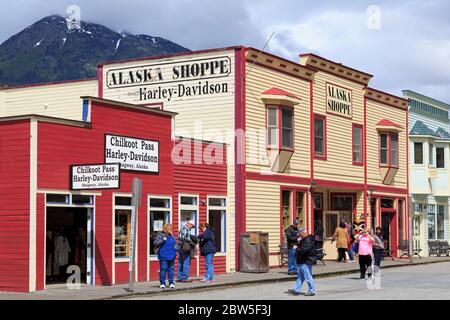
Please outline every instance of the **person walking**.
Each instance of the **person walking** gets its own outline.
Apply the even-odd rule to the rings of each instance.
[[[359,244],[358,252],[358,256],[360,268],[360,279],[364,280],[365,278],[366,271],[368,271],[368,277],[371,277],[372,273],[371,267],[372,263],[373,242],[373,238],[369,233],[368,227],[355,237]]]
[[[382,230],[380,227],[376,227],[376,232],[373,239],[373,246],[374,262],[374,266],[380,270],[381,263],[383,250],[384,250],[384,240],[382,234]]]
[[[345,262],[346,260],[346,254],[345,254],[348,249],[348,234],[345,223],[344,221],[341,221],[339,226],[335,229],[335,232],[332,238],[332,242],[337,241],[336,246],[338,250],[338,262]]]
[[[176,243],[175,239],[172,234],[172,224],[165,224],[163,227],[163,232],[159,233],[153,242],[153,244],[157,250],[158,255],[158,259],[160,263],[160,288],[164,289],[166,284],[166,274],[167,276],[170,288],[174,288],[174,266],[176,254],[177,252],[176,247]]]
[[[314,296],[316,293],[316,291],[312,275],[312,267],[315,263],[317,258],[316,254],[316,250],[314,244],[314,240],[313,236],[308,234],[307,230],[302,227],[299,230],[299,234],[301,239],[297,247],[296,251],[297,257],[296,257],[298,268],[298,274],[296,283],[294,289],[289,289],[288,292],[293,295],[299,295],[303,284],[306,281],[308,285],[308,291],[304,296]]]
[[[194,227],[194,224],[187,217],[185,225],[184,223],[180,230],[178,240],[178,267],[177,282],[189,282],[193,281],[189,279],[190,271],[190,264],[192,252],[195,248],[195,244],[193,241],[194,235],[191,234]]]
[[[215,240],[215,233],[214,229],[207,223],[199,225],[202,232],[198,237],[200,246],[201,255],[205,257],[206,270],[205,275],[201,282],[214,282],[214,271],[213,258],[217,250]]]
[[[288,227],[285,231],[286,238],[287,242],[288,256],[288,273],[289,275],[293,275],[297,274],[296,251],[296,249],[294,248],[297,244],[298,240],[298,228],[299,220],[295,219],[292,225]]]

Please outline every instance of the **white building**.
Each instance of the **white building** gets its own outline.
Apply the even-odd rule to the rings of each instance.
[[[414,245],[421,249],[424,255],[428,255],[428,240],[450,240],[450,222],[449,217],[450,195],[450,152],[449,115],[450,105],[409,90],[403,90],[404,98],[409,99],[409,167],[410,183],[409,188],[413,203]]]

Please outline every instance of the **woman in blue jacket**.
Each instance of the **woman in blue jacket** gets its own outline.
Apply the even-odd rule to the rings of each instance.
[[[201,228],[202,234],[198,238],[200,241],[200,250],[202,255],[205,256],[206,266],[206,271],[205,276],[202,282],[214,282],[214,274],[213,257],[216,252],[215,236],[214,229],[210,227],[208,223],[204,224],[200,225],[200,230]]]
[[[175,239],[172,234],[172,224],[165,224],[163,227],[163,232],[159,233],[153,243],[156,248],[158,248],[158,258],[160,262],[160,288],[164,289],[165,287],[166,274],[167,274],[170,288],[174,288],[174,263],[177,251],[176,248],[176,243]]]

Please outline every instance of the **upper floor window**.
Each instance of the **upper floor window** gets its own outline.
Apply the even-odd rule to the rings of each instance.
[[[436,167],[439,168],[445,168],[445,149],[443,148],[436,148]]]
[[[414,164],[423,164],[423,143],[421,142],[415,142],[414,145]]]
[[[354,124],[352,128],[353,132],[352,133],[353,140],[352,138],[352,150],[353,164],[356,165],[361,165],[363,164],[362,155],[362,135],[363,129],[361,125],[358,125]]]
[[[281,106],[269,106],[267,109],[267,121],[268,143],[268,147],[274,148],[287,149],[294,149],[293,120],[293,109],[289,107]]]
[[[398,133],[394,132],[384,132],[380,134],[380,140],[379,144],[380,148],[380,166],[398,167]]]
[[[430,143],[429,144],[429,164],[430,166],[434,166],[435,165],[434,160],[433,153],[434,145]]]
[[[326,120],[325,116],[318,115],[314,115],[314,153],[315,157],[321,159],[325,159],[326,157]]]

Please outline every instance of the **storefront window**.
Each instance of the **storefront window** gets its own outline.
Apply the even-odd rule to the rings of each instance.
[[[436,239],[436,206],[434,205],[428,205],[428,239]]]
[[[437,239],[442,240],[444,239],[444,226],[445,206],[441,205],[438,205],[437,208],[437,220],[436,218],[437,224]]]
[[[341,211],[352,211],[354,206],[353,201],[353,196],[349,195],[341,195],[331,194],[331,197],[332,201],[331,206],[332,210]]]
[[[198,203],[198,196],[180,196],[180,206],[179,210],[180,214],[179,215],[179,219],[181,219],[180,224],[180,228],[184,222],[190,219],[195,226],[196,227],[192,230],[194,231],[194,235],[198,236],[198,210],[199,212]]]
[[[131,209],[129,210],[116,209],[115,212],[115,257],[129,257],[130,251],[131,214]]]
[[[226,250],[225,242],[226,236],[226,198],[208,198],[208,223],[210,227],[214,228],[217,252],[225,252]]]
[[[282,222],[283,230],[285,230],[291,225],[293,218],[292,220],[292,215],[291,198],[292,192],[289,190],[283,190],[282,193],[282,214],[283,220]]]
[[[404,240],[405,239],[404,235],[404,231],[403,212],[403,201],[399,200],[398,203],[398,226],[399,238],[400,240]]]
[[[299,225],[305,227],[304,210],[304,204],[303,206],[304,200],[304,192],[296,192],[296,218],[299,219]]]
[[[69,204],[70,202],[70,195],[68,194],[46,194],[46,202],[50,204],[54,203],[55,204]]]
[[[150,255],[155,255],[155,248],[153,244],[154,239],[163,231],[164,224],[170,223],[171,207],[171,201],[170,197],[149,197],[149,212],[150,220],[149,218],[150,226]]]

